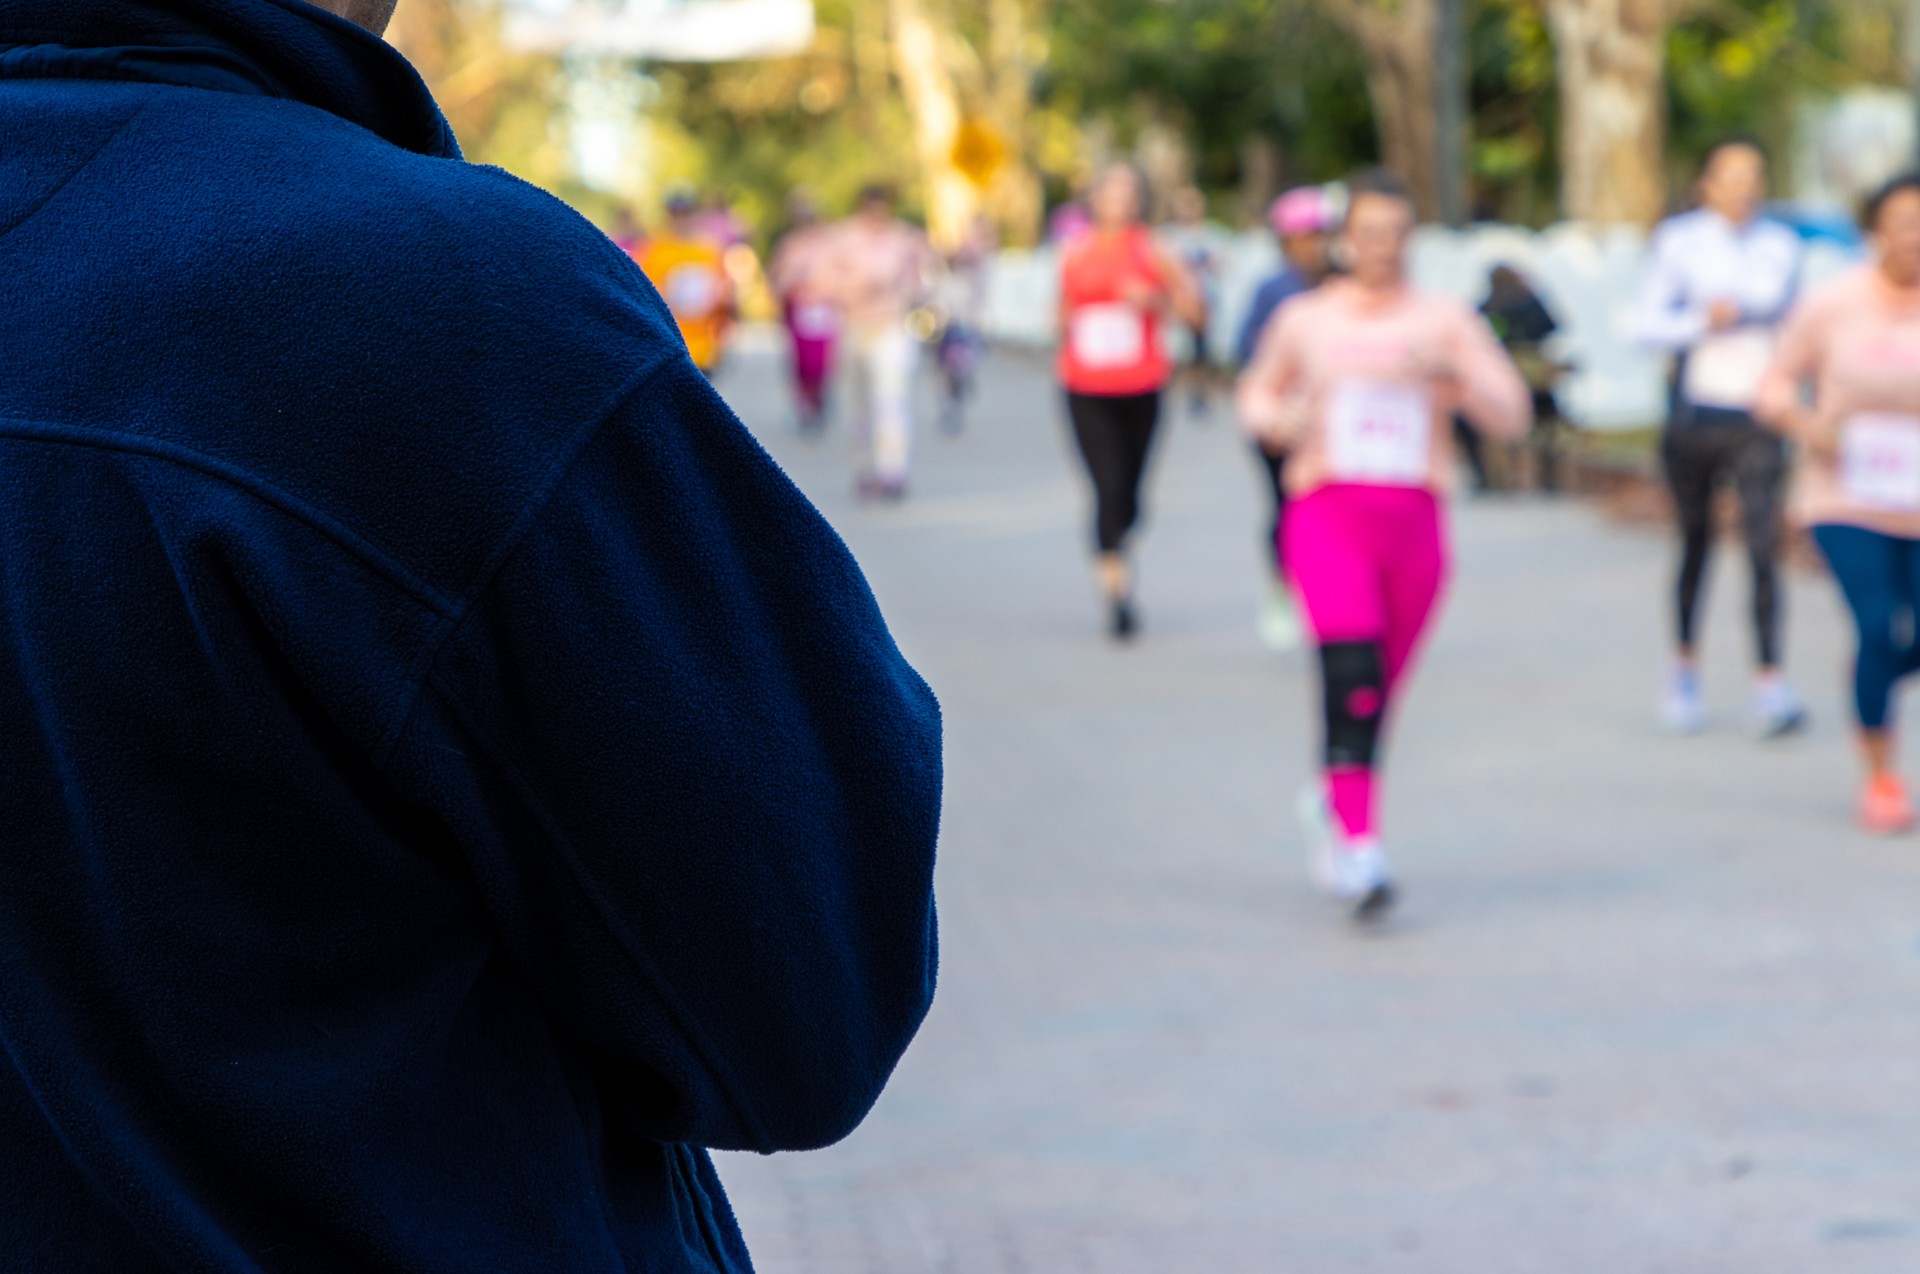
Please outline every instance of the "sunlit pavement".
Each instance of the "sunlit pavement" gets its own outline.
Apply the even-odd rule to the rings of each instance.
[[[1920,839],[1873,841],[1850,830],[1841,612],[1824,579],[1792,580],[1789,660],[1817,715],[1807,737],[1763,746],[1744,734],[1745,578],[1734,551],[1717,558],[1708,689],[1719,718],[1703,738],[1670,740],[1651,725],[1668,549],[1655,535],[1612,528],[1586,507],[1521,498],[1456,504],[1456,583],[1392,742],[1386,840],[1403,876],[1405,909],[1382,933],[1358,934],[1309,889],[1290,809],[1313,755],[1309,664],[1257,645],[1259,491],[1252,462],[1226,419],[1164,431],[1142,551],[1144,639],[1122,651],[1103,640],[1085,562],[1084,495],[1042,361],[996,358],[964,437],[922,431],[912,499],[897,508],[854,503],[841,429],[813,444],[793,434],[772,357],[740,358],[721,389],[854,547],[905,650],[938,691],[946,711],[948,783],[940,875],[942,986],[932,1014],[871,1119],[841,1146],[807,1155],[719,1158],[763,1274],[869,1272],[1360,1272],[1674,1274],[1920,1270]]]

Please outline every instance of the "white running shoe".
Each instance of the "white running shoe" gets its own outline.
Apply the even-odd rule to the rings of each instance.
[[[1258,623],[1259,638],[1264,646],[1276,652],[1289,652],[1299,648],[1302,636],[1301,626],[1290,591],[1282,584],[1271,588],[1262,608]]]
[[[1336,897],[1340,897],[1340,878],[1338,874],[1335,841],[1330,812],[1323,788],[1319,783],[1309,783],[1300,790],[1295,803],[1295,812],[1307,844],[1310,877],[1318,887]]]
[[[1697,672],[1690,667],[1676,666],[1670,674],[1661,698],[1660,713],[1662,724],[1669,731],[1677,734],[1690,735],[1699,733],[1706,726],[1706,711],[1701,695]]]
[[[1796,732],[1806,724],[1807,715],[1790,685],[1783,676],[1775,675],[1757,682],[1753,695],[1752,712],[1755,728],[1763,739],[1777,738]]]
[[[1352,904],[1353,919],[1364,922],[1377,918],[1394,905],[1395,895],[1385,854],[1375,838],[1367,838],[1354,843],[1336,855],[1336,896]]]

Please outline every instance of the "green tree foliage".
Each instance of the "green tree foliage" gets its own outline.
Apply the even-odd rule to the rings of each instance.
[[[1197,178],[1203,188],[1220,193],[1239,184],[1248,138],[1265,137],[1278,147],[1283,181],[1330,180],[1376,157],[1377,147],[1359,52],[1315,4],[1301,0],[1063,0],[1052,7],[1048,59],[1040,90],[1041,103],[1050,111],[1104,123],[1124,145],[1147,122],[1167,123],[1187,134]]]

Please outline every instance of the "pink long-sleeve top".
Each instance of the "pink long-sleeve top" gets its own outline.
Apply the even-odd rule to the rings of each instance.
[[[1454,467],[1450,415],[1458,410],[1484,435],[1503,438],[1523,438],[1532,419],[1531,393],[1484,319],[1458,302],[1405,287],[1381,294],[1348,280],[1334,280],[1284,303],[1267,327],[1237,386],[1236,401],[1243,426],[1259,440],[1288,447],[1287,486],[1298,495],[1334,482],[1450,489]]]
[[[1756,415],[1785,432],[1784,420],[1810,383],[1815,414],[1841,422],[1837,445],[1829,451],[1803,447],[1797,460],[1789,506],[1791,517],[1802,525],[1845,523],[1905,538],[1920,538],[1920,289],[1901,289],[1886,280],[1876,267],[1852,269],[1811,292],[1789,317],[1781,331],[1772,363],[1757,392]]]

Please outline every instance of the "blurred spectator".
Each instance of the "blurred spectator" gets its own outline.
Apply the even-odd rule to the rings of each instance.
[[[1188,344],[1182,371],[1190,414],[1200,418],[1207,414],[1214,376],[1210,351],[1208,316],[1217,309],[1227,253],[1232,243],[1224,228],[1209,220],[1205,196],[1197,187],[1185,186],[1174,193],[1171,203],[1173,219],[1161,229],[1159,236],[1170,255],[1182,265],[1200,293],[1204,306],[1199,319],[1182,321]]]
[[[804,434],[817,434],[825,428],[826,388],[831,371],[839,321],[824,273],[830,246],[830,231],[821,221],[811,193],[798,188],[788,196],[787,227],[774,247],[767,274],[790,340],[792,381],[799,410],[799,427]]]
[[[1560,489],[1559,441],[1566,424],[1559,411],[1554,389],[1567,368],[1548,354],[1545,343],[1559,330],[1557,322],[1537,292],[1517,269],[1503,262],[1490,271],[1488,295],[1479,307],[1529,386],[1533,401],[1534,421],[1531,440],[1536,453],[1539,487],[1547,492]]]

